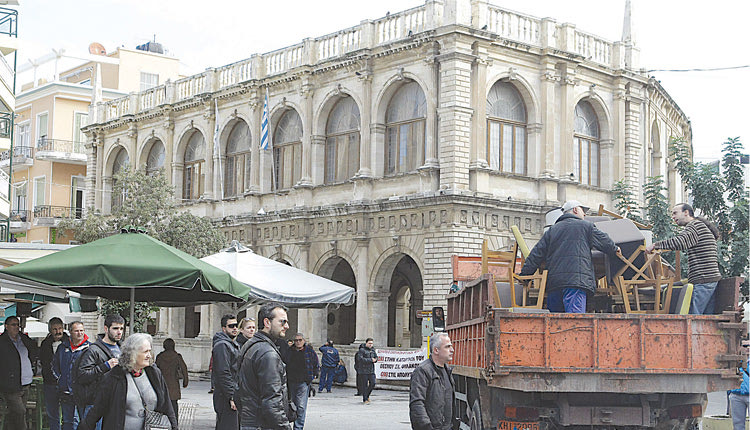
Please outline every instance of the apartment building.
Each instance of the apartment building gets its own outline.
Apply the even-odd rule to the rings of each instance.
[[[18,1],[0,1],[0,24],[0,151],[11,149],[14,114],[16,106],[15,97],[15,84],[18,42],[17,33],[18,11],[2,6],[7,5],[17,5]],[[8,240],[9,236],[10,199],[10,178],[7,172],[0,171],[0,240]]]
[[[109,55],[99,43],[91,43],[88,54],[79,56],[50,55],[35,62],[60,61],[60,56],[84,61],[49,78],[35,77],[32,81],[24,84],[17,96],[15,139],[12,158],[8,149],[0,155],[0,170],[12,176],[10,233],[14,242],[71,244],[71,238],[58,234],[57,226],[62,219],[69,217],[82,218],[84,211],[94,203],[86,201],[85,184],[87,156],[85,146],[86,139],[80,129],[88,123],[89,104],[93,101],[106,101],[122,97],[130,92],[143,91],[178,77],[179,59],[165,55],[159,44],[150,42],[133,49],[119,47]]]

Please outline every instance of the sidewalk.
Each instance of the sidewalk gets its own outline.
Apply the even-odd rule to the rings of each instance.
[[[371,404],[363,405],[361,397],[355,397],[355,388],[334,386],[332,393],[320,393],[309,399],[305,426],[305,430],[348,430],[354,427],[371,430],[409,429],[408,402],[408,391],[375,390],[371,396]],[[209,381],[191,381],[188,388],[182,389],[182,398],[179,402],[180,412],[180,429],[206,430],[215,428],[215,414],[213,410],[212,395],[207,393],[210,387]]]

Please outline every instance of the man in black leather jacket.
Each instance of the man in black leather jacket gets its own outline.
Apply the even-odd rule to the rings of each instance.
[[[7,414],[5,418],[6,428],[16,430],[26,430],[25,414],[28,395],[34,372],[33,368],[38,357],[38,348],[35,342],[21,331],[19,318],[15,316],[8,316],[4,323],[4,331],[0,336],[0,395],[3,399],[7,408]]]
[[[592,247],[613,257],[621,251],[607,234],[596,228],[593,223],[583,219],[587,210],[579,201],[571,200],[562,205],[563,215],[547,230],[528,256],[522,269],[521,275],[532,275],[544,262],[548,271],[546,285],[548,309],[552,312],[586,313],[587,295],[595,293],[596,283],[591,253]]]
[[[292,429],[294,417],[291,411],[288,393],[286,372],[283,360],[275,341],[284,337],[288,328],[287,308],[277,303],[269,303],[261,306],[258,316],[258,323],[263,326],[251,339],[244,344],[240,352],[239,386],[240,400],[240,430],[273,429]]]
[[[125,321],[123,317],[117,314],[112,314],[105,317],[105,334],[94,342],[77,360],[73,367],[73,391],[80,419],[84,417],[86,412],[92,407],[103,376],[119,363],[120,348],[119,343],[122,338]],[[101,428],[99,423],[97,428]]]
[[[454,349],[448,335],[443,332],[433,333],[430,339],[431,356],[417,367],[412,374],[410,382],[410,391],[409,412],[412,429],[419,430],[450,430],[458,427],[458,411],[456,403],[455,388],[451,370],[447,363],[452,360]]]
[[[236,430],[238,426],[238,410],[235,397],[237,389],[237,358],[239,351],[239,346],[235,340],[239,332],[239,326],[236,316],[227,314],[221,317],[222,331],[215,334],[213,338],[213,348],[212,352],[213,366],[211,374],[214,389],[213,398],[213,404],[216,415],[216,430]]]

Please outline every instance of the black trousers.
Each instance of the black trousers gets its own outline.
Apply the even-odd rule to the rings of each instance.
[[[364,381],[362,389],[363,401],[368,401],[371,393],[375,387],[376,379],[374,372],[373,374],[367,374],[363,375]]]
[[[366,375],[360,373],[356,373],[356,381],[357,395],[362,395],[363,392],[367,382],[365,381],[367,380]]]
[[[232,410],[228,398],[227,398],[215,391],[213,395],[213,403],[216,414],[216,430],[239,430],[239,419],[237,410]]]

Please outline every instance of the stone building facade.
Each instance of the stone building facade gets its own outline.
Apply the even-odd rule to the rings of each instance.
[[[292,311],[293,328],[306,333],[316,344],[327,337],[347,345],[372,336],[378,346],[417,347],[423,343],[415,311],[442,305],[451,282],[451,255],[479,255],[483,238],[496,250],[510,246],[510,226],[517,225],[532,244],[541,236],[545,212],[570,198],[611,207],[611,186],[622,177],[638,191],[652,172],[668,176],[672,201],[681,200],[681,187],[666,155],[669,136],[691,138],[690,122],[660,84],[638,71],[638,50],[630,40],[627,19],[622,41],[610,42],[566,24],[512,12],[479,0],[427,0],[424,5],[287,47],[91,107],[88,127],[87,199],[107,213],[116,197],[111,195],[113,173],[122,168],[164,169],[185,209],[219,222],[228,240],[238,239],[260,254],[354,287],[358,298],[352,307]],[[175,309],[161,311],[160,332],[185,336],[184,321],[198,314]],[[203,308],[200,333],[209,333],[204,324],[217,328],[220,309]],[[261,149],[265,94],[268,98],[270,149]]]

